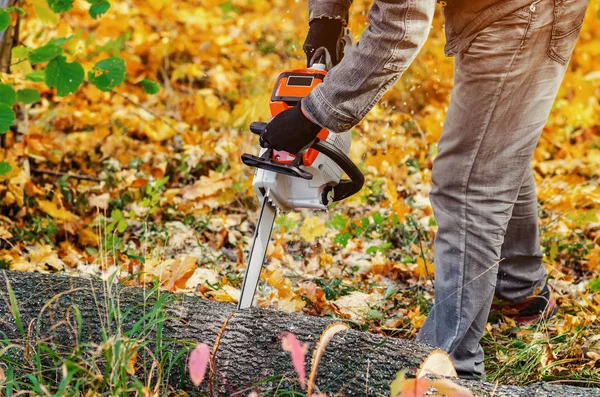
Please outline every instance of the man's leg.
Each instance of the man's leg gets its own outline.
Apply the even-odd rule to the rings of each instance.
[[[520,191],[528,175],[532,155],[567,67],[546,56],[552,32],[554,0],[540,0],[530,7],[519,10],[486,28],[474,39],[469,48],[455,58],[455,85],[433,169],[433,187],[430,197],[439,227],[435,243],[435,304],[418,336],[419,341],[433,344],[449,352],[460,376],[484,376],[482,349],[480,345],[495,288],[505,235]]]
[[[526,176],[513,209],[512,216],[509,222],[501,252],[502,260],[500,264],[495,294],[498,298],[510,303],[521,303],[542,290],[545,284],[547,273],[543,263],[543,254],[540,247],[538,223],[538,207],[535,182],[531,168],[528,168]]]

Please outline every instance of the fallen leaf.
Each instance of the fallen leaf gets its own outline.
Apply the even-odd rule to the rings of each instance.
[[[429,380],[425,378],[420,378],[418,379],[410,379],[406,380],[402,385],[401,390],[401,397],[423,397],[429,388]]]
[[[210,350],[207,344],[201,343],[203,344],[198,344],[190,354],[188,365],[188,369],[192,383],[196,386],[199,386],[202,382],[205,376],[209,361],[210,357]]]
[[[368,294],[358,291],[354,291],[347,295],[342,297],[330,303],[340,312],[340,313],[353,320],[359,320],[367,317],[369,309],[381,302],[381,295],[377,294]]]
[[[298,375],[299,380],[302,390],[306,388],[305,358],[305,355],[308,349],[308,344],[301,345],[294,333],[286,333],[282,340],[282,347],[284,351],[289,352],[292,360],[292,363]]]
[[[44,200],[38,200],[37,202],[40,209],[44,212],[51,216],[52,218],[61,220],[66,221],[74,221],[80,219],[76,215],[70,212],[64,208],[58,208],[56,204],[50,201]]]
[[[300,237],[309,242],[313,241],[326,233],[325,221],[317,216],[313,216],[304,220],[303,224],[300,228]]]
[[[448,379],[441,379],[437,380],[430,380],[429,385],[448,397],[473,397],[473,395],[468,389],[457,384]]]
[[[110,195],[109,193],[105,193],[100,195],[95,195],[93,194],[88,197],[88,201],[90,206],[98,208],[104,210],[108,209],[108,205],[110,200]]]
[[[171,264],[170,269],[170,274],[166,280],[166,289],[173,292],[179,289],[185,289],[187,281],[192,275],[197,267],[196,263],[197,259],[191,256],[186,256],[177,259]]]

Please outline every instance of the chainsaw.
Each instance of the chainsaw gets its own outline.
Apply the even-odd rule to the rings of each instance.
[[[344,199],[360,191],[364,183],[364,176],[355,164],[348,158],[351,142],[351,132],[335,133],[322,128],[313,143],[295,155],[269,148],[261,148],[259,155],[243,154],[241,158],[244,164],[256,168],[253,181],[253,188],[261,204],[261,208],[250,252],[237,310],[247,308],[252,306],[276,215],[302,209],[325,210],[333,203]],[[316,55],[314,64],[304,69],[286,70],[279,75],[275,83],[270,102],[270,109],[272,117],[298,104],[300,100],[311,92],[326,77],[328,60],[326,51],[323,47]],[[250,128],[251,132],[260,136],[268,123],[252,122]],[[342,179],[344,172],[349,179]]]

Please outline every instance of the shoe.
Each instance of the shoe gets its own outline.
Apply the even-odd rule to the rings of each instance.
[[[558,306],[554,297],[548,285],[546,284],[540,293],[532,297],[523,303],[517,304],[512,304],[503,302],[501,305],[494,305],[493,310],[498,310],[503,315],[514,319],[517,324],[522,326],[531,325],[541,320],[549,320],[558,310]]]

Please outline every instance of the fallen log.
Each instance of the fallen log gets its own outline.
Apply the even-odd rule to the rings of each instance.
[[[7,339],[18,345],[34,346],[39,341],[59,347],[67,347],[88,342],[100,344],[106,336],[116,303],[123,314],[120,326],[124,332],[135,327],[153,305],[169,298],[161,312],[164,316],[159,337],[165,344],[172,343],[174,356],[178,345],[173,341],[187,341],[187,350],[197,343],[206,343],[213,351],[210,371],[203,383],[198,387],[193,386],[185,373],[184,364],[187,357],[184,353],[180,358],[181,365],[172,367],[167,381],[174,389],[182,389],[193,395],[245,396],[255,389],[262,396],[273,395],[279,390],[300,390],[289,354],[281,349],[281,336],[287,332],[293,332],[299,341],[309,344],[305,372],[310,373],[310,357],[322,333],[336,320],[283,313],[262,309],[253,309],[236,312],[235,305],[203,300],[193,296],[166,294],[149,294],[147,289],[106,283],[106,282],[68,276],[4,271],[0,280],[0,329]],[[331,395],[362,396],[389,396],[389,385],[399,370],[407,370],[409,374],[416,375],[424,361],[435,351],[432,347],[405,340],[392,338],[349,329],[335,333],[324,351],[319,364],[314,388]],[[600,396],[600,389],[588,389],[562,385],[536,384],[524,387],[502,386],[476,381],[456,380],[457,383],[468,388],[477,396]],[[136,366],[151,365],[153,360],[138,359]],[[136,368],[136,376],[143,372],[149,368]],[[445,367],[442,361],[430,368]],[[15,321],[15,309],[22,325]],[[75,312],[80,312],[75,322],[72,318]],[[23,331],[28,334],[24,342]]]

